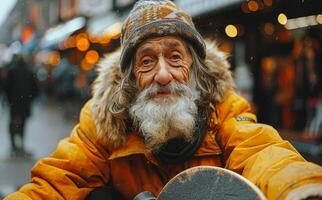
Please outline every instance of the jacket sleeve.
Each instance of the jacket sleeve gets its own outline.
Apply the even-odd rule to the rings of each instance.
[[[56,150],[49,157],[39,160],[32,169],[31,175],[32,177],[31,182],[20,188],[18,192],[13,193],[5,198],[5,200],[30,200],[28,199],[36,200],[44,199],[49,200],[53,199],[57,200],[62,199],[83,199],[96,187],[100,187],[106,184],[109,179],[109,169],[107,159],[109,154],[99,144],[97,140],[95,126],[92,119],[90,110],[89,101],[81,111],[80,118],[80,122],[73,130],[69,137],[60,141]]]
[[[322,186],[322,168],[315,164],[306,161],[288,141],[283,140],[275,129],[267,125],[256,123],[256,117],[250,113],[250,107],[247,101],[233,92],[230,92],[223,102],[217,106],[218,125],[219,129],[216,138],[224,153],[225,167],[242,175],[251,181],[260,188],[268,199],[285,199],[289,192],[305,186],[311,186],[317,190],[321,190]]]

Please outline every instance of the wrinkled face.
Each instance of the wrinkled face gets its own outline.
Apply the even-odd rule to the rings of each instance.
[[[187,83],[189,79],[189,74],[192,63],[191,56],[187,48],[185,42],[181,38],[174,36],[162,36],[164,37],[159,37],[148,39],[138,46],[135,56],[135,63],[133,71],[138,84],[139,89],[142,90],[146,88],[152,84],[152,83],[156,83],[162,86],[165,86],[175,80],[181,83]],[[161,96],[173,95],[168,93],[161,92],[156,95]]]
[[[188,141],[192,141],[196,118],[198,110],[195,101],[200,98],[200,94],[196,87],[193,75],[189,77],[192,63],[192,59],[190,54],[184,41],[178,37],[172,36],[166,36],[149,39],[142,43],[138,48],[136,53],[133,72],[137,81],[137,85],[140,91],[136,99],[129,109],[130,115],[136,127],[138,127],[141,133],[144,138],[146,147],[151,150],[157,150],[170,139],[177,138],[182,138]]]

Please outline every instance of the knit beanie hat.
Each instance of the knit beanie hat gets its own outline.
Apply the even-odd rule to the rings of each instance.
[[[137,46],[146,39],[150,37],[170,35],[177,35],[182,37],[191,43],[201,58],[204,59],[206,55],[206,47],[202,36],[197,32],[191,19],[187,13],[176,6],[175,4],[168,0],[139,0],[134,6],[122,27],[121,36],[121,44],[122,50],[120,59],[120,63],[122,71],[129,67],[129,62]]]

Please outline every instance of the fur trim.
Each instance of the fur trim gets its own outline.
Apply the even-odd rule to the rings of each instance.
[[[105,144],[111,144],[116,147],[123,143],[126,138],[126,124],[125,120],[112,115],[110,111],[109,111],[113,97],[117,91],[119,91],[121,85],[122,75],[120,65],[120,49],[114,53],[101,60],[98,66],[98,76],[94,83],[93,90],[93,99],[91,107],[93,113],[93,117],[95,122],[99,139]],[[233,89],[234,85],[226,55],[225,53],[219,51],[215,42],[206,41],[207,49],[207,55],[205,61],[206,66],[210,69],[211,73],[216,77],[214,81],[217,91],[214,98],[216,102],[221,102],[228,91]]]
[[[305,199],[311,196],[317,196],[322,197],[322,184],[308,184],[299,187],[295,189],[290,191],[286,197],[285,200],[298,200]]]
[[[227,54],[219,50],[216,42],[214,41],[209,40],[205,40],[207,49],[206,50],[207,56],[206,54],[205,64],[215,76],[217,80],[214,80],[214,84],[216,84],[217,92],[215,95],[215,99],[216,103],[223,101],[224,97],[225,97],[227,92],[234,89],[235,85],[230,69],[230,65],[227,60]]]
[[[125,130],[125,122],[122,120],[114,117],[109,110],[114,95],[116,91],[120,88],[121,82],[121,69],[119,63],[119,59],[121,54],[121,50],[117,50],[117,51],[107,56],[106,58],[102,59],[98,65],[98,76],[94,82],[93,87],[93,99],[91,107],[93,114],[94,121],[96,125],[97,134],[99,139],[103,144],[112,143],[116,146],[120,145],[124,140],[126,135]]]

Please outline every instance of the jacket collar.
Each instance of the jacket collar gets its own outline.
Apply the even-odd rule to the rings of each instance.
[[[145,147],[142,138],[135,132],[129,132],[127,136],[127,140],[120,146],[112,150],[109,160],[113,160],[114,159],[128,156],[136,154],[143,154],[147,156],[148,156],[149,153]]]

